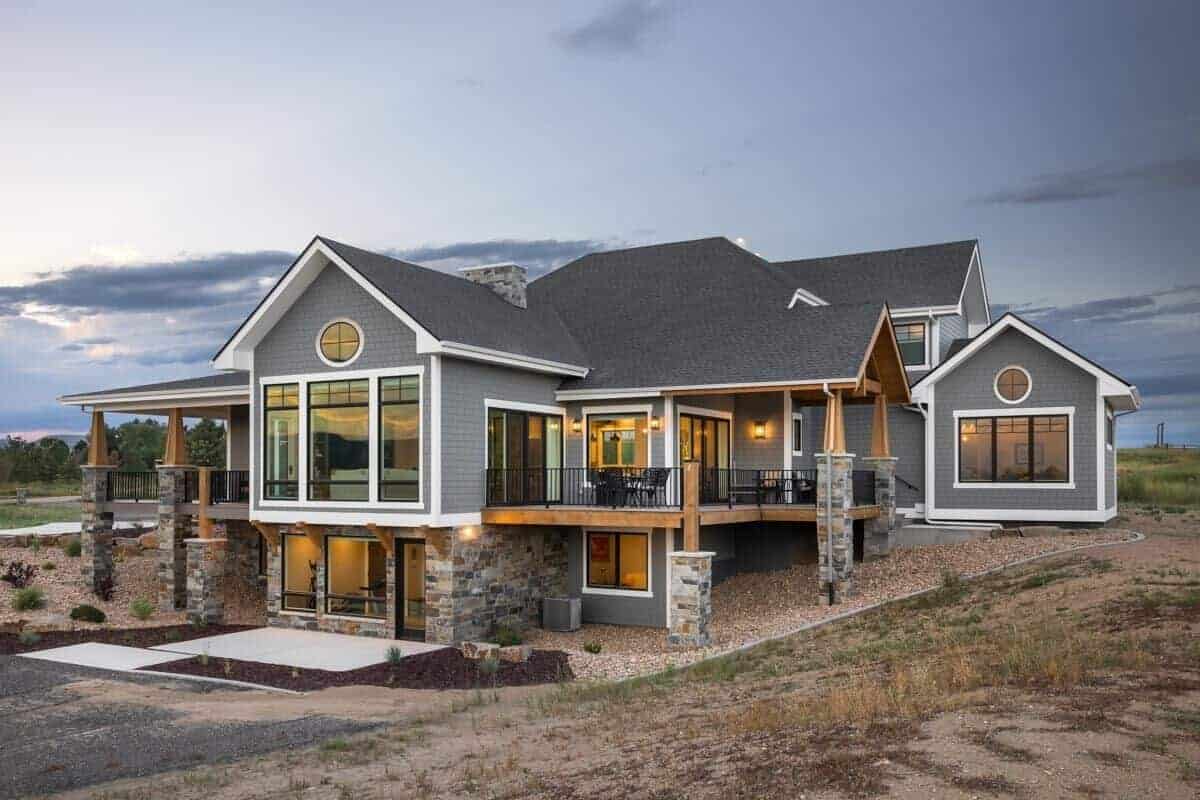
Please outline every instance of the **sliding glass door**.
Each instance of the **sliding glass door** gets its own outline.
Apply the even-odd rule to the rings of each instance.
[[[723,502],[728,500],[730,456],[730,422],[724,419],[681,413],[679,419],[679,451],[680,465],[690,461],[698,461],[701,467],[701,502]]]
[[[488,411],[488,505],[544,504],[561,501],[562,491],[563,429],[561,416],[495,408]]]

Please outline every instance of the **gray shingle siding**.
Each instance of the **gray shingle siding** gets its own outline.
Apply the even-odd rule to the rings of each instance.
[[[486,461],[485,416],[485,400],[494,400],[555,406],[554,393],[561,380],[554,376],[516,370],[452,358],[442,358],[442,513],[478,512],[484,503],[482,477]]]
[[[1017,331],[1010,330],[1003,333],[939,381],[935,388],[935,506],[946,509],[1059,510],[1095,511],[1097,507],[1096,395],[1097,387],[1095,378]],[[1038,408],[1074,406],[1074,435],[1070,451],[1074,472],[1075,489],[1019,488],[954,488],[957,433],[953,414],[955,410],[986,410],[1002,408],[1021,408],[1036,414]],[[1032,388],[1029,397],[1018,406],[1005,406],[994,393],[994,378],[999,369],[1011,364],[1021,365],[1031,374]]]
[[[585,623],[616,624],[656,627],[666,627],[666,575],[667,533],[659,528],[651,533],[651,597],[636,597],[603,595],[584,593],[584,537],[582,529],[574,529],[568,535],[568,588],[571,596],[582,597],[582,616]]]
[[[897,480],[896,493],[897,508],[911,508],[917,503],[924,501],[924,419],[919,413],[889,405],[889,428],[892,455],[898,459],[896,467],[897,475],[920,488],[919,493]],[[864,469],[868,466],[860,460],[870,454],[873,419],[873,407],[869,405],[847,405],[845,409],[845,425],[848,451],[856,455],[856,468]],[[816,467],[815,453],[820,450],[823,438],[825,407],[815,406],[805,408],[806,430],[806,448],[804,456],[794,459],[797,468],[811,469]]]
[[[235,470],[242,470],[249,469],[250,436],[249,425],[249,406],[230,406],[230,416],[227,434],[228,438],[229,460],[226,469]]]
[[[303,374],[322,374],[336,380],[340,372],[419,365],[425,367],[422,382],[422,444],[423,460],[421,474],[424,509],[428,511],[430,490],[429,466],[431,449],[430,430],[429,357],[416,354],[416,335],[338,267],[327,266],[254,349],[254,367],[251,377],[251,415],[261,424],[261,390],[258,385],[259,378]],[[339,318],[352,319],[363,331],[362,352],[356,360],[344,368],[330,367],[317,356],[316,338],[329,321]],[[345,512],[364,511],[389,513],[387,509],[369,509],[350,503],[338,503],[336,510]],[[261,435],[259,431],[259,441],[251,449],[256,475],[261,476]],[[299,511],[309,508],[302,500],[286,507]],[[396,515],[422,513],[409,509],[396,509]],[[256,506],[262,489],[257,486],[253,494]]]
[[[945,360],[951,345],[955,339],[967,337],[967,322],[964,316],[956,315],[946,315],[938,318],[938,328],[939,345],[933,367]],[[912,380],[916,380],[917,376],[913,375]]]
[[[738,469],[781,469],[784,464],[784,436],[791,433],[784,428],[790,427],[790,420],[785,426],[783,418],[784,399],[782,392],[773,391],[738,395],[734,399],[733,446],[734,462]],[[766,421],[766,438],[761,440],[753,438],[753,427],[756,420]]]

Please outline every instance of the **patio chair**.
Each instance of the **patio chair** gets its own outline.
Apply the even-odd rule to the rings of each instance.
[[[596,479],[595,485],[596,499],[598,505],[609,506],[615,508],[626,504],[628,497],[628,485],[624,475],[619,470],[611,469],[605,469],[600,472]]]
[[[643,472],[635,488],[636,494],[639,504],[644,506],[665,505],[666,489],[670,473],[667,468],[647,468]]]

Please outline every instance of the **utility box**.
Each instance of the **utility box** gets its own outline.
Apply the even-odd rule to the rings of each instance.
[[[561,597],[543,599],[542,618],[542,627],[549,631],[568,632],[577,630],[581,627],[582,607],[581,598]]]

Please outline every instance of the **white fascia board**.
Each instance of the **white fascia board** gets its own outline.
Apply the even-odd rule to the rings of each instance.
[[[235,386],[209,389],[141,392],[133,393],[96,393],[85,395],[60,396],[57,400],[61,405],[95,405],[101,403],[137,403],[152,402],[169,403],[175,405],[186,403],[199,405],[205,404],[205,400],[237,398],[249,398],[249,385],[243,388]]]
[[[986,324],[991,324],[990,303],[988,297],[987,290],[978,243],[976,243],[960,293],[958,305],[961,309],[972,270],[977,269],[979,272],[985,310]]]
[[[418,343],[417,352],[423,354],[437,354],[469,360],[498,364],[530,371],[574,377],[586,377],[589,371],[587,367],[501,351],[463,343],[435,340],[423,347]]]
[[[858,376],[781,381],[716,384],[686,385],[634,388],[563,390],[556,391],[556,399],[560,401],[617,399],[628,398],[655,397],[674,392],[717,391],[726,392],[730,390],[782,388],[797,386],[820,388],[826,384],[858,382]]]
[[[318,275],[321,256],[339,268],[365,291],[388,310],[416,335],[418,352],[430,352],[436,338],[399,306],[385,295],[320,239],[314,239],[293,266],[241,328],[211,362],[216,369],[247,369],[245,361],[255,346],[303,293]]]
[[[897,318],[926,317],[932,316],[961,315],[961,299],[959,304],[955,305],[916,307],[889,309],[890,317]]]

